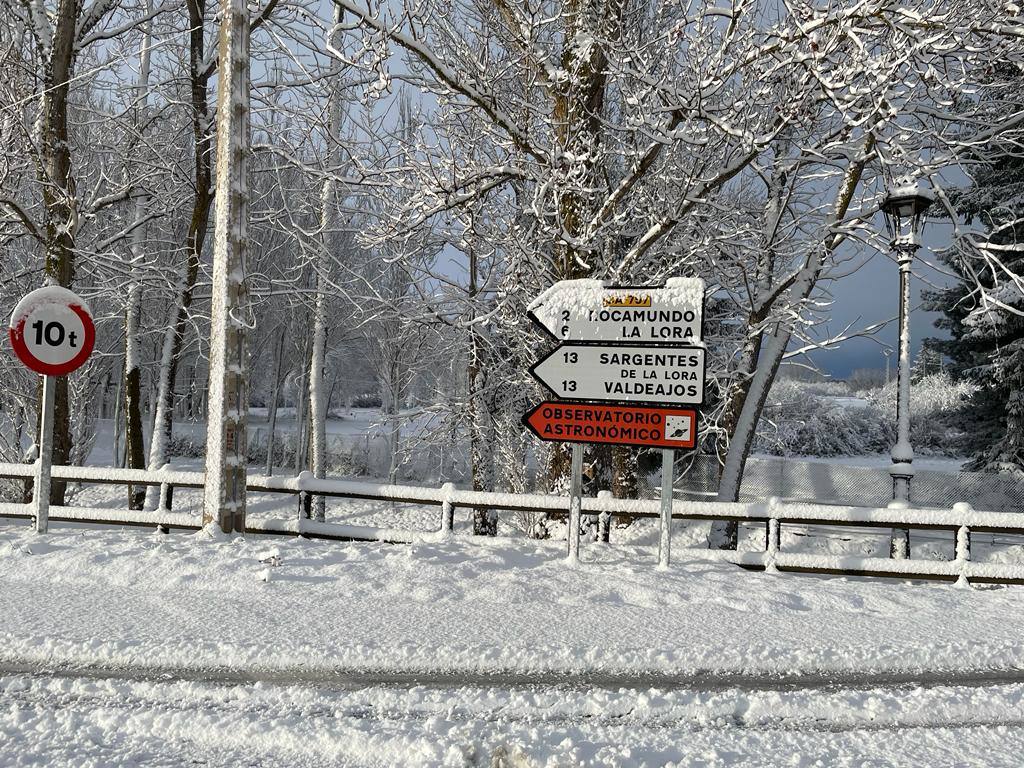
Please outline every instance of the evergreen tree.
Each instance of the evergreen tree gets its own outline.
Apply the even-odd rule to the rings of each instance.
[[[966,412],[963,427],[968,437],[966,449],[974,458],[968,468],[992,470],[1024,469],[1024,316],[1024,293],[1016,281],[1024,274],[1024,155],[1017,136],[986,147],[979,154],[972,186],[951,197],[959,214],[969,223],[980,222],[985,230],[967,247],[954,247],[938,255],[961,279],[946,289],[924,293],[926,308],[943,313],[935,325],[950,332],[950,339],[929,339],[926,346],[949,357],[951,374],[957,379],[974,381],[980,388]],[[1023,107],[1019,102],[1011,107],[1018,110]]]

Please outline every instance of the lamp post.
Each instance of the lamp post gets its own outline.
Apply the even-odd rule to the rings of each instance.
[[[893,485],[892,506],[907,507],[910,502],[910,485],[914,472],[912,465],[914,456],[910,438],[910,333],[909,312],[911,263],[920,246],[920,238],[924,222],[923,215],[934,200],[922,181],[908,178],[898,180],[888,191],[881,205],[891,239],[891,246],[898,261],[900,278],[899,331],[897,367],[897,439],[892,448],[890,473]],[[905,559],[909,556],[909,528],[894,528],[891,535],[890,558]]]

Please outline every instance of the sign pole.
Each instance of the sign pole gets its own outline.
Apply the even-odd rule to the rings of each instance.
[[[581,513],[582,475],[583,455],[584,451],[583,444],[572,444],[571,463],[570,504],[567,538],[568,542],[568,560],[574,563],[579,561],[580,525]]]
[[[41,409],[39,421],[38,452],[35,469],[32,508],[37,533],[47,533],[51,485],[55,399],[58,376],[68,375],[86,363],[93,349],[95,341],[95,328],[89,308],[82,299],[71,291],[60,286],[48,285],[30,292],[19,301],[12,314],[8,328],[8,335],[13,352],[27,368],[43,376]]]
[[[668,568],[670,561],[671,537],[671,520],[673,504],[674,469],[674,449],[662,449],[662,479],[660,505],[661,518],[659,549],[659,568]]]
[[[50,497],[53,439],[56,381],[55,376],[43,375],[43,405],[40,423],[39,450],[34,481],[34,497],[33,502],[36,531],[41,534],[47,532]]]

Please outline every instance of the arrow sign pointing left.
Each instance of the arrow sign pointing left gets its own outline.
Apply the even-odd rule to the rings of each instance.
[[[705,350],[701,347],[564,344],[536,363],[530,370],[531,375],[558,397],[569,400],[584,400],[645,403],[673,405],[700,405],[704,400]]]
[[[600,280],[588,279],[560,281],[551,286],[533,301],[528,309],[529,316],[554,338],[563,341],[593,341],[634,343],[671,342],[689,344],[701,342],[705,282],[698,278],[671,278],[661,287],[605,287]]]

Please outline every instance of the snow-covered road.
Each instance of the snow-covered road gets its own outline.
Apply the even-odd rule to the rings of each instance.
[[[64,528],[40,538],[23,526],[0,526],[0,764],[69,766],[122,764],[299,765],[766,765],[1018,765],[1024,742],[1024,590],[748,573],[724,564],[684,561],[658,572],[653,546],[585,544],[582,565],[566,564],[563,542],[461,538],[399,546]]]
[[[1018,766],[1024,743],[1024,688],[1020,684],[964,688],[950,686],[797,690],[725,689],[721,691],[588,688],[569,686],[505,687],[383,686],[346,687],[219,684],[190,681],[139,681],[19,674],[0,677],[0,749],[4,765],[195,765],[296,766],[567,766],[744,765],[899,766],[946,765]]]

